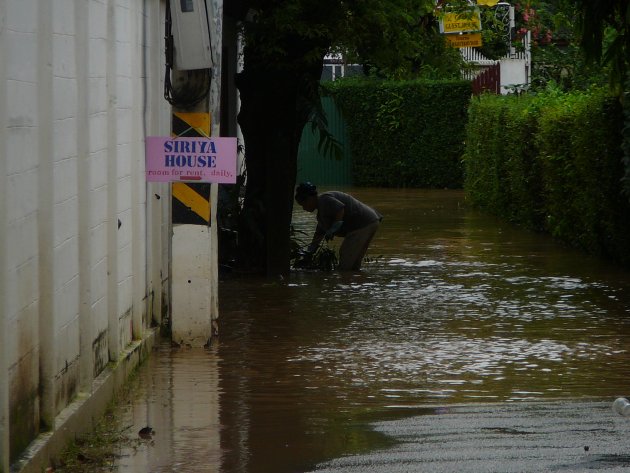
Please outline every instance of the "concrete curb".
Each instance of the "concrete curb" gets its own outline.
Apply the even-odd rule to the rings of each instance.
[[[17,461],[11,467],[11,473],[40,473],[51,465],[51,460],[58,456],[64,447],[78,435],[92,431],[98,421],[103,415],[109,403],[125,384],[133,371],[148,355],[155,344],[158,334],[157,329],[149,329],[143,339],[132,342],[121,354],[117,362],[108,364],[91,385],[91,392],[83,392],[55,418],[55,426],[54,430],[40,434],[30,445]]]

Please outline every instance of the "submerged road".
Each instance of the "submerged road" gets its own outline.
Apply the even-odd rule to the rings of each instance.
[[[611,404],[617,396],[630,396],[630,272],[556,243],[550,237],[522,230],[467,208],[463,192],[402,189],[351,189],[351,193],[386,215],[370,248],[370,259],[359,273],[296,271],[283,280],[227,277],[220,282],[220,334],[208,350],[176,349],[166,340],[137,372],[132,401],[121,406],[120,427],[138,441],[123,449],[115,465],[119,473],[285,473],[322,472],[339,473],[462,472],[466,473],[630,471],[630,419],[613,414]],[[315,216],[298,210],[293,221],[309,242],[315,226]],[[149,425],[155,432],[150,439],[138,438],[138,432]]]
[[[466,406],[451,406],[447,408],[431,408],[431,413],[375,424],[376,430],[396,439],[396,446],[361,455],[346,456],[321,465],[316,471],[321,473],[420,472],[499,473],[520,472],[582,472],[591,471],[630,472],[630,419],[612,413],[611,402],[582,402],[558,401],[553,402],[518,403]]]

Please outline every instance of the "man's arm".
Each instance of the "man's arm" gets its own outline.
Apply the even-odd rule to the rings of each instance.
[[[325,235],[325,232],[319,223],[317,226],[311,242],[307,247],[307,251],[310,253],[314,253],[318,247]]]

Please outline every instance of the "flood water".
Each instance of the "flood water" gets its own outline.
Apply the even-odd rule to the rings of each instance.
[[[461,191],[351,189],[350,193],[378,209],[385,217],[368,253],[372,260],[359,274],[296,272],[284,280],[227,277],[220,284],[220,337],[209,350],[174,349],[164,342],[137,373],[133,401],[120,408],[121,422],[132,432],[148,424],[155,430],[152,438],[125,450],[118,462],[119,472],[307,472],[327,459],[387,446],[389,439],[371,430],[369,422],[419,414],[453,404],[535,401],[557,399],[607,399],[630,394],[630,273],[561,245],[547,237],[519,229],[467,208]],[[314,227],[314,215],[296,211],[295,226],[310,232]]]

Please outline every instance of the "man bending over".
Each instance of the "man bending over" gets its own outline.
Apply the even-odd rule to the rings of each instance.
[[[297,202],[305,211],[310,212],[317,210],[317,226],[311,244],[307,247],[310,253],[315,252],[322,239],[330,240],[335,236],[345,237],[339,251],[339,270],[359,270],[370,243],[379,226],[382,217],[380,213],[348,194],[336,191],[325,192],[318,194],[316,186],[309,182],[305,182],[297,185],[295,197]]]

